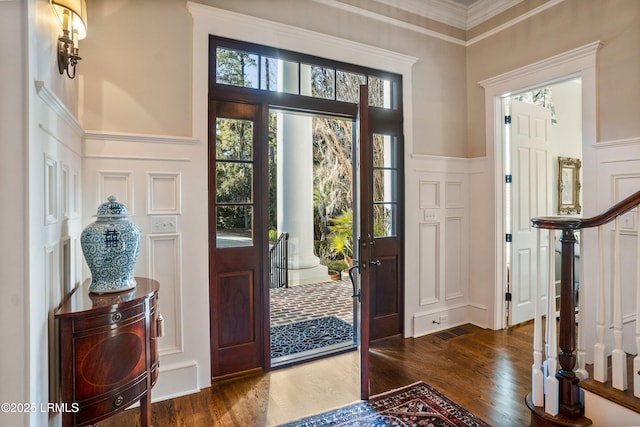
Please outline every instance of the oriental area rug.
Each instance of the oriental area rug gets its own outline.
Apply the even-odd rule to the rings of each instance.
[[[368,402],[361,402],[346,406],[338,409],[285,424],[280,427],[324,427],[329,426],[356,427],[417,426],[440,427],[459,426],[490,427],[488,424],[450,400],[440,392],[423,382],[419,382],[409,386],[371,397]]]

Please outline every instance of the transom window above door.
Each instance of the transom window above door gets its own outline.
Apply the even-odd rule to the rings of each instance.
[[[283,93],[354,104],[359,103],[359,85],[366,84],[369,88],[369,106],[392,110],[399,110],[399,99],[400,76],[393,74],[323,59],[301,54],[268,47],[248,44],[234,40],[212,39],[215,51],[215,81],[218,85],[270,92]]]

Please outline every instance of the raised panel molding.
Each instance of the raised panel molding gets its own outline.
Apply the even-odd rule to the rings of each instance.
[[[58,162],[53,158],[47,154],[45,154],[44,167],[44,194],[45,224],[55,224],[58,220],[58,196],[59,192],[58,179]]]
[[[181,236],[178,232],[170,234],[160,234],[148,235],[148,276],[160,283],[159,312],[164,316],[164,336],[159,339],[159,352],[160,356],[184,352],[183,336],[182,293],[182,280],[181,267],[182,253]]]
[[[420,209],[440,208],[440,181],[433,181],[421,180],[419,183],[419,205]]]
[[[447,181],[446,184],[445,201],[445,205],[447,209],[464,209],[466,204],[465,200],[466,196],[464,192],[464,186],[463,182],[459,181]]]
[[[107,171],[103,170],[98,172],[97,195],[96,206],[98,206],[106,201],[109,196],[113,195],[117,197],[119,202],[127,206],[128,212],[131,216],[135,215],[135,210],[133,194],[133,171]]]
[[[181,214],[181,174],[177,172],[148,172],[147,177],[148,187],[147,214],[151,215],[156,214]]]
[[[445,299],[448,300],[464,297],[463,291],[464,287],[463,281],[466,268],[466,262],[465,249],[463,244],[464,236],[464,221],[463,217],[450,217],[446,219],[445,231],[446,235],[445,244]]]
[[[440,237],[440,223],[420,223],[419,260],[420,271],[419,274],[420,291],[419,296],[421,306],[432,304],[440,301],[440,256],[441,252]]]

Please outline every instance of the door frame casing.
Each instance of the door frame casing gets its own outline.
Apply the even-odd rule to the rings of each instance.
[[[582,78],[582,121],[584,189],[596,188],[596,174],[586,172],[596,170],[596,160],[592,148],[597,142],[596,65],[596,54],[602,44],[599,40],[586,45],[479,82],[485,90],[485,109],[486,151],[490,166],[493,170],[494,222],[493,280],[488,283],[495,283],[493,298],[488,312],[493,314],[489,320],[489,326],[493,329],[504,329],[507,325],[507,320],[504,297],[507,289],[504,236],[506,232],[504,215],[505,205],[503,157],[505,140],[503,121],[504,112],[502,98],[511,94],[576,77]],[[584,212],[587,216],[597,205],[596,194],[583,191]]]

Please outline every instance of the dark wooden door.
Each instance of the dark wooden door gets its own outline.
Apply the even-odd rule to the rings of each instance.
[[[360,233],[362,257],[363,280],[369,288],[369,337],[371,341],[401,334],[403,329],[404,296],[403,277],[403,258],[402,254],[404,205],[403,196],[403,162],[402,123],[386,109],[368,107],[367,120],[361,120],[361,167],[360,171],[361,187],[360,219],[361,223]]]
[[[369,399],[369,342],[401,334],[403,329],[404,303],[403,250],[403,227],[404,205],[402,119],[388,109],[369,107],[368,102],[368,88],[361,85],[358,122],[359,177],[359,194],[357,222],[360,272],[361,310],[361,399]]]
[[[371,183],[370,204],[371,228],[368,235],[371,257],[370,262],[371,270],[370,337],[372,341],[401,334],[403,329],[404,297],[403,262],[402,254],[404,205],[403,200],[403,165],[401,124],[391,120],[385,120],[372,112],[370,115],[369,138],[371,157],[369,176]]]
[[[369,368],[370,319],[371,276],[369,267],[370,249],[366,237],[371,228],[370,203],[367,195],[371,193],[371,180],[367,178],[370,174],[368,166],[370,162],[369,123],[368,90],[367,85],[361,85],[360,90],[360,98],[358,116],[358,139],[357,143],[359,160],[358,177],[359,182],[358,201],[354,207],[354,212],[358,212],[358,215],[354,215],[358,237],[358,262],[360,275],[359,290],[361,298],[360,311],[360,347],[361,399],[368,400],[370,393]]]
[[[262,136],[261,116],[265,109],[259,105],[210,101],[209,111],[209,199],[210,273],[210,308],[212,376],[217,377],[252,369],[265,367],[264,332],[265,305],[263,300],[265,294],[264,251],[265,225],[263,221],[267,190],[261,187],[268,183],[264,177],[267,157],[261,144]]]

